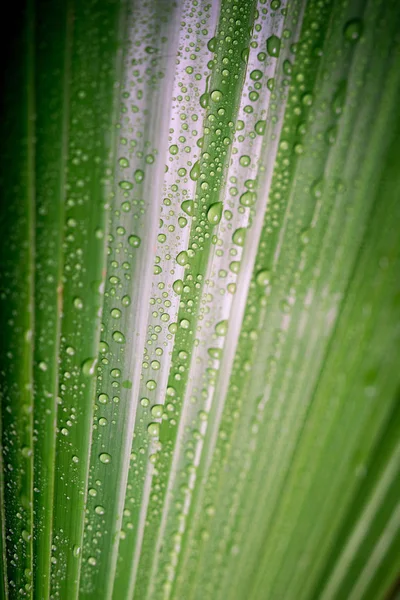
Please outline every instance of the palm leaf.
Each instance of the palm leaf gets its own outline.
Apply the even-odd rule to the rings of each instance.
[[[400,8],[395,0],[311,0],[129,1],[30,0],[13,10],[4,33],[1,162],[0,337],[1,451],[0,455],[1,598],[187,600],[207,599],[372,600],[395,597],[399,570],[400,522],[399,376],[400,150]]]

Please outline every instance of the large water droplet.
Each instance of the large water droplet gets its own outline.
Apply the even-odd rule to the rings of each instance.
[[[91,358],[88,358],[83,362],[81,366],[82,374],[86,376],[90,376],[94,375],[97,362],[97,358],[89,357]]]
[[[113,331],[112,337],[117,343],[121,343],[122,344],[126,342],[125,337],[120,331],[115,331],[114,333]]]
[[[99,456],[99,460],[104,464],[109,464],[111,461],[111,455],[107,453],[101,453]]]
[[[198,160],[193,166],[190,172],[190,177],[193,181],[197,181],[200,175],[200,164]]]
[[[220,222],[222,216],[222,212],[223,206],[222,202],[216,202],[211,205],[208,210],[207,214],[207,218],[210,223],[215,226],[216,225]]]
[[[187,200],[183,202],[182,201],[181,207],[184,212],[189,216],[193,216],[194,210],[194,204],[193,200]]]
[[[246,228],[240,228],[236,229],[232,236],[232,239],[233,243],[239,246],[243,247],[245,242],[246,232]]]
[[[280,38],[275,35],[272,35],[267,39],[266,46],[268,54],[272,57],[278,57],[280,52],[281,42]]]
[[[228,322],[227,320],[223,320],[223,321],[218,322],[215,327],[215,333],[219,336],[225,336],[227,332],[228,326]]]

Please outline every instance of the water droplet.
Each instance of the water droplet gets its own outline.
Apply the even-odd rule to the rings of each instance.
[[[117,308],[113,308],[110,313],[113,318],[115,319],[119,319],[120,318],[122,314],[120,310]]]
[[[280,52],[281,42],[280,38],[275,35],[272,35],[267,39],[266,46],[268,54],[272,57],[278,57]]]
[[[208,351],[208,353],[211,358],[219,360],[221,358],[222,352],[220,348],[209,348]]]
[[[21,453],[24,458],[30,458],[28,457],[32,456],[32,449],[26,446],[21,449]]]
[[[179,151],[178,145],[174,144],[169,147],[169,151],[171,155],[177,155]]]
[[[134,176],[136,183],[140,183],[143,181],[144,177],[144,171],[140,169],[136,169],[138,170],[135,170]]]
[[[181,207],[184,212],[189,216],[193,216],[194,210],[194,204],[193,200],[187,200],[183,202],[182,201]]]
[[[129,190],[133,189],[133,183],[126,180],[124,180],[119,182],[119,187],[124,190]]]
[[[135,248],[137,248],[140,246],[141,240],[137,235],[131,235],[128,237],[128,241],[129,245]]]
[[[81,310],[83,307],[83,302],[81,298],[79,297],[75,297],[73,301],[73,304],[76,309]]]
[[[270,283],[270,271],[266,269],[262,269],[257,273],[256,278],[256,283],[260,286],[264,287]]]
[[[95,369],[97,364],[97,358],[89,357],[91,358],[88,358],[83,362],[81,366],[82,374],[86,376],[91,376],[95,373]]]
[[[306,245],[309,243],[310,239],[310,234],[311,232],[309,228],[307,228],[302,231],[300,235],[300,240],[302,244]]]
[[[311,93],[305,93],[302,97],[302,103],[306,106],[311,106],[313,102],[313,97]]]
[[[199,100],[201,108],[207,108],[209,100],[209,94],[207,93],[205,93],[201,95]]]
[[[179,279],[174,282],[172,287],[173,287],[174,292],[179,295],[182,293],[183,289],[183,283],[181,279]]]
[[[190,177],[193,181],[197,181],[200,175],[200,163],[198,160],[193,166],[190,172]]]
[[[215,52],[216,48],[216,38],[214,37],[210,39],[207,44],[207,47],[210,52]]]
[[[256,200],[256,196],[255,192],[250,191],[246,191],[241,195],[240,199],[240,203],[242,206],[249,207],[253,206]]]
[[[263,74],[261,70],[255,69],[250,74],[250,78],[254,81],[258,81],[262,78]]]
[[[215,102],[220,102],[222,99],[223,95],[221,91],[219,90],[215,90],[211,92],[210,96],[212,101]]]
[[[129,167],[129,161],[125,157],[121,157],[118,162],[121,167],[125,168]]]
[[[292,73],[292,65],[290,61],[288,60],[284,60],[283,65],[283,71],[285,75],[290,76]]]
[[[151,414],[153,418],[160,418],[162,417],[164,408],[162,404],[155,404],[151,409]]]
[[[258,135],[264,135],[266,127],[266,121],[264,120],[259,120],[255,125],[255,130]]]
[[[31,539],[31,534],[26,530],[22,530],[22,532],[21,534],[23,539],[27,544]]]
[[[73,556],[78,558],[81,552],[81,547],[77,545],[74,545],[73,548]]]
[[[100,404],[107,404],[108,400],[109,400],[109,396],[105,393],[100,393],[98,397],[98,400]]]
[[[159,436],[159,434],[160,426],[158,422],[153,422],[148,424],[147,430],[149,435],[154,438]]]
[[[232,239],[233,243],[239,246],[243,247],[245,242],[246,234],[246,228],[240,228],[236,229],[232,236]]]
[[[89,557],[88,560],[88,564],[92,566],[95,566],[97,563],[96,559],[94,558],[96,557]]]
[[[103,506],[99,505],[97,505],[94,510],[97,515],[103,515],[105,514],[105,510]]]
[[[121,343],[122,344],[126,342],[125,337],[120,331],[115,331],[114,333],[113,331],[112,337],[117,343]]]
[[[220,221],[222,216],[222,212],[223,206],[222,202],[216,202],[211,205],[208,210],[207,214],[207,218],[210,223],[215,226],[215,225],[219,224]]]
[[[101,453],[99,456],[99,460],[104,464],[109,464],[111,461],[111,455],[107,453]]]
[[[131,299],[129,295],[124,295],[121,300],[122,305],[125,306],[125,307],[130,305],[131,301]]]
[[[352,42],[357,42],[360,38],[362,34],[363,30],[363,24],[362,19],[356,18],[347,22],[344,28],[343,34],[346,39]]]
[[[223,321],[218,322],[215,327],[215,333],[219,336],[225,336],[227,332],[228,326],[228,322],[227,320],[223,320]]]
[[[177,255],[176,260],[176,262],[181,266],[185,266],[188,262],[188,255],[186,251],[182,251]]]

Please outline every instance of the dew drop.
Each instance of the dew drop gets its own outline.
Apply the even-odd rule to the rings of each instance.
[[[76,309],[81,310],[83,307],[83,302],[81,298],[79,297],[75,297],[73,301],[73,304]]]
[[[133,183],[126,180],[123,180],[119,182],[119,187],[122,189],[127,191],[133,189]]]
[[[141,240],[137,235],[131,235],[128,237],[128,241],[129,245],[135,248],[137,248],[140,246]]]
[[[115,342],[120,343],[122,344],[126,342],[125,336],[119,331],[115,331],[114,333],[113,331],[112,337]]]
[[[270,283],[270,273],[271,272],[266,269],[262,269],[257,273],[256,278],[256,283],[260,286],[264,287]]]
[[[99,456],[99,460],[104,464],[109,464],[111,461],[111,455],[107,453],[101,453]]]
[[[345,39],[346,39],[353,43],[357,42],[360,38],[362,34],[363,30],[363,24],[361,19],[356,18],[347,22],[345,26],[343,31]]]
[[[228,327],[228,322],[227,320],[223,320],[223,321],[218,322],[215,327],[215,332],[218,336],[222,336],[221,337],[226,335]]]
[[[255,192],[248,190],[241,195],[240,199],[240,203],[241,205],[246,207],[250,207],[254,205],[256,200],[256,196]]]
[[[148,433],[151,437],[155,438],[159,436],[159,432],[160,426],[158,422],[152,422],[151,424],[150,422],[147,428]]]
[[[222,99],[223,95],[221,91],[219,90],[216,90],[212,91],[210,96],[212,101],[215,102],[220,102]]]
[[[96,366],[97,364],[97,358],[89,357],[91,358],[88,358],[82,363],[81,368],[82,374],[86,376],[90,376],[94,375]]]
[[[198,160],[193,166],[190,172],[190,177],[193,181],[197,181],[199,179],[200,173],[200,163]]]
[[[260,120],[256,122],[255,127],[255,132],[259,135],[264,135],[266,127],[266,121],[264,120]]]
[[[272,35],[267,39],[266,46],[268,54],[272,57],[278,57],[280,52],[281,42],[280,38],[275,35]]]
[[[151,414],[153,418],[160,418],[162,417],[164,408],[162,404],[155,404],[151,409]]]
[[[187,200],[183,202],[182,201],[181,207],[184,212],[189,216],[193,216],[194,210],[194,204],[193,200]]]
[[[233,243],[241,247],[243,247],[245,242],[246,232],[246,228],[240,228],[236,229],[232,236],[232,239]]]
[[[207,218],[209,222],[213,225],[218,225],[221,219],[223,206],[222,202],[216,202],[211,205],[208,210],[207,214]]]
[[[181,266],[185,266],[188,262],[188,255],[186,251],[182,251],[177,255],[176,260],[176,262]]]
[[[136,182],[136,183],[140,183],[143,181],[144,177],[144,171],[140,169],[136,169],[134,174],[134,178]]]

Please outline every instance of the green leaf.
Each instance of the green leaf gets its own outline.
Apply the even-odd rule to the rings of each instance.
[[[376,600],[394,597],[400,566],[399,328],[400,318],[400,118],[400,5],[394,0],[271,0],[176,0],[30,1],[12,8],[4,52],[0,176],[1,209],[0,218],[0,598],[60,599],[223,600]]]

